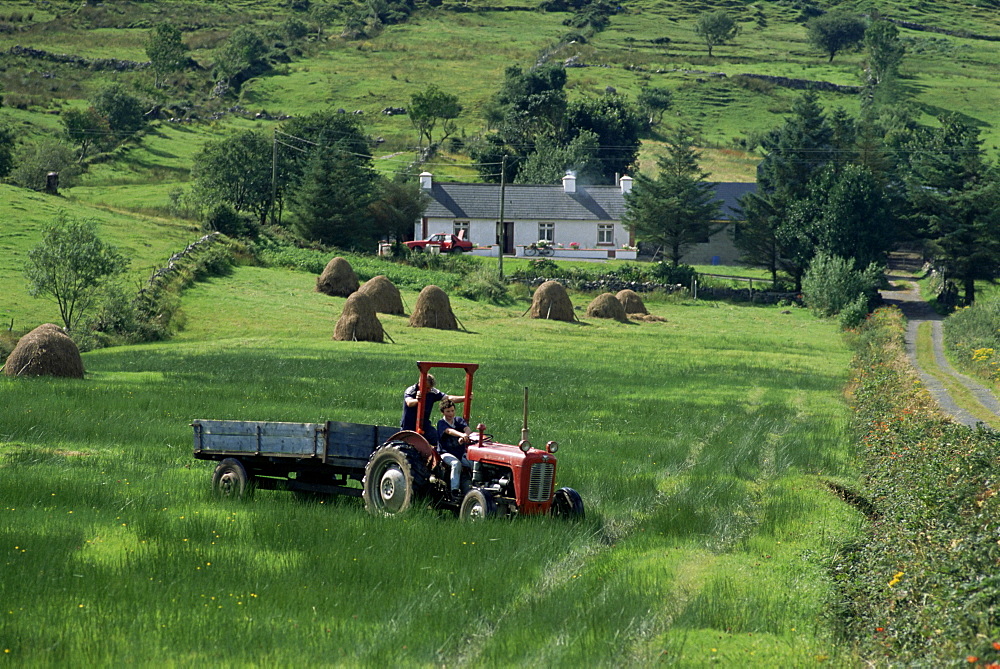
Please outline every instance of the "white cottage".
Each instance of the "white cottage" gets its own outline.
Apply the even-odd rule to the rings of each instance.
[[[634,238],[621,222],[625,209],[624,194],[631,190],[633,179],[627,176],[622,177],[617,185],[578,185],[576,177],[568,173],[560,185],[507,185],[503,188],[504,198],[503,206],[505,254],[515,254],[525,246],[543,240],[568,248],[575,244],[584,249],[605,249],[611,252],[625,245],[634,246]],[[502,188],[497,184],[461,183],[435,183],[430,172],[420,174],[421,190],[431,198],[424,215],[414,226],[414,238],[422,239],[439,232],[461,234],[479,247],[499,245],[500,196]],[[732,229],[725,229],[685,255],[685,263],[735,262],[737,253],[732,244]],[[723,205],[723,220],[731,222],[737,197],[755,188],[755,184],[715,184]]]

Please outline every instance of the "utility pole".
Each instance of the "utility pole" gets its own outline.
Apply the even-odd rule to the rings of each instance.
[[[276,203],[277,181],[277,128],[273,130],[272,153],[271,193],[271,200],[270,204],[271,214],[271,222],[272,226],[276,225]]]
[[[500,205],[499,208],[499,235],[498,272],[500,281],[503,281],[504,276],[503,271],[503,257],[505,246],[504,204],[505,200],[505,161],[506,157],[504,154],[501,159]]]

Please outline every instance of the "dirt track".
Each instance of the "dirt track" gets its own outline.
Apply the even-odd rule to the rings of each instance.
[[[917,286],[910,277],[888,275],[895,289],[880,291],[887,304],[898,306],[907,318],[906,346],[909,359],[928,390],[943,412],[962,424],[973,427],[981,422],[958,404],[940,381],[921,367],[917,360],[916,347],[918,329],[922,323],[930,321],[934,355],[938,370],[951,377],[970,391],[984,408],[994,416],[995,420],[989,420],[990,427],[1000,429],[1000,403],[989,389],[953,368],[944,355],[942,319],[921,297]]]

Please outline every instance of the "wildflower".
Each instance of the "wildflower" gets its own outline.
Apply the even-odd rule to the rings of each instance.
[[[966,660],[971,664],[978,662],[979,657],[970,655],[971,656],[967,656]]]

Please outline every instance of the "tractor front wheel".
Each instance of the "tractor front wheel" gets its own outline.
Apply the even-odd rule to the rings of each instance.
[[[428,474],[419,452],[404,444],[394,444],[375,451],[367,464],[363,481],[363,497],[367,511],[379,515],[394,515],[407,512],[425,491]]]
[[[497,506],[494,498],[492,494],[478,489],[472,489],[465,496],[462,502],[459,512],[460,520],[473,522],[480,521],[497,516]]]
[[[212,480],[212,493],[219,498],[238,499],[250,498],[254,490],[254,483],[253,478],[246,470],[240,461],[234,458],[225,458],[217,466],[213,473]]]
[[[584,507],[582,498],[578,492],[571,488],[565,487],[555,491],[551,512],[553,516],[571,520],[582,520],[584,517]]]

